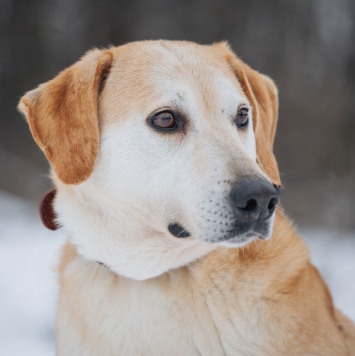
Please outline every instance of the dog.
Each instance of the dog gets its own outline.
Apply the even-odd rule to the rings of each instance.
[[[227,43],[204,45],[181,41],[143,41],[100,50],[95,48],[53,79],[24,95],[18,109],[25,115],[33,137],[51,164],[52,176],[56,190],[52,200],[56,223],[68,230],[68,241],[63,250],[58,270],[60,286],[56,323],[56,348],[59,355],[355,355],[355,328],[351,321],[334,308],[330,294],[317,269],[310,263],[309,252],[289,220],[278,207],[281,182],[273,148],[278,112],[278,90],[270,78],[252,69],[234,54]]]

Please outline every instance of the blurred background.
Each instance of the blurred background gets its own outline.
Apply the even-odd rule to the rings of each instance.
[[[16,230],[16,244],[25,235],[29,245],[33,242],[31,234],[44,235],[34,208],[43,192],[51,185],[47,177],[48,165],[43,155],[32,139],[25,121],[16,110],[17,101],[25,92],[50,79],[61,70],[74,62],[86,51],[96,46],[120,45],[130,41],[146,39],[180,39],[206,43],[227,40],[239,56],[254,68],[272,77],[278,86],[280,95],[280,114],[275,149],[285,189],[282,198],[283,205],[300,228],[305,231],[320,267],[328,282],[335,278],[334,272],[342,262],[345,269],[352,272],[345,275],[342,297],[354,283],[354,263],[355,215],[355,0],[268,0],[204,0],[134,0],[130,1],[88,0],[0,0],[0,214],[0,249],[5,246],[3,256],[18,252],[7,242],[12,233],[11,224],[26,226],[26,230]],[[329,264],[332,255],[342,243],[343,251],[333,268]],[[3,264],[3,282],[8,276],[8,266]],[[38,239],[38,250],[49,243]],[[353,288],[346,298],[355,300],[355,292]],[[333,289],[340,291],[341,286],[331,285]]]

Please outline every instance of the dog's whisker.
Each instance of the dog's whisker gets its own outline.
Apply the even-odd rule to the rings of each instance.
[[[283,207],[279,205],[277,207],[276,205],[276,210],[285,217],[288,218],[293,216],[293,214]]]

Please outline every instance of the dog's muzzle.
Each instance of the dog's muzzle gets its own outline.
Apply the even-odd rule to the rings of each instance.
[[[252,238],[266,239],[270,236],[272,228],[272,217],[279,200],[278,196],[280,188],[263,178],[247,177],[237,179],[232,187],[228,199],[233,211],[232,215],[229,221],[222,221],[215,220],[214,223],[222,226],[228,225],[227,228],[220,227],[220,235],[216,234],[212,238],[206,239],[202,238],[205,242],[215,243],[227,241],[233,244],[237,244],[246,242]],[[177,222],[169,224],[168,229],[173,236],[179,238],[187,238],[191,236],[190,232]],[[213,225],[210,229],[214,229]]]

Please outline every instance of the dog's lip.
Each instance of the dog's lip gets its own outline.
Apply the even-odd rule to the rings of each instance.
[[[262,240],[268,239],[270,232],[270,226],[271,218],[267,218],[269,219],[258,220],[255,222],[247,223],[243,223],[237,222],[232,229],[228,231],[228,236],[217,242],[223,241],[227,241],[231,239],[236,238],[248,239],[252,237],[256,237]]]
[[[175,223],[170,223],[168,227],[169,232],[174,236],[178,238],[187,238],[191,236],[191,235],[188,230],[186,230],[183,226],[178,223],[174,222]]]

